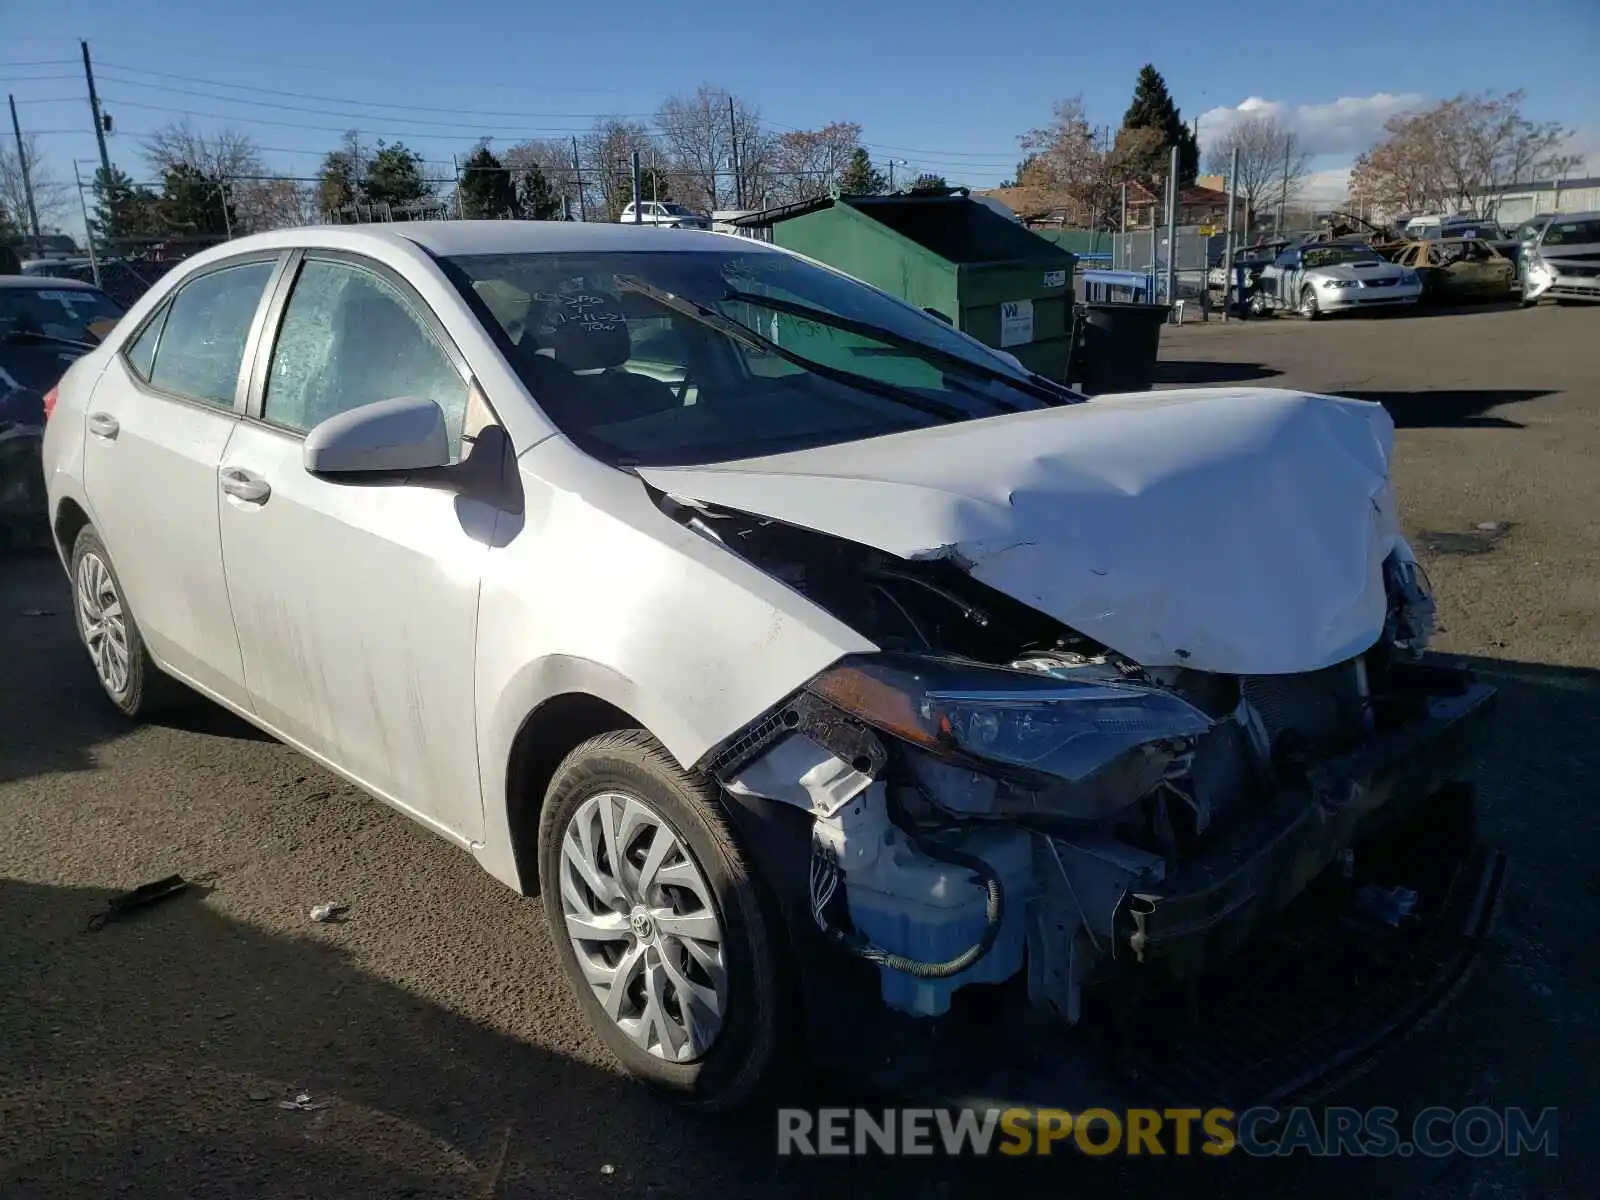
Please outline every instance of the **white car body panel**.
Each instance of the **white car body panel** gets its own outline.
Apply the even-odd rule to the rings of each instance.
[[[873,651],[875,644],[751,564],[661,512],[640,480],[590,458],[559,436],[542,444],[519,463],[526,499],[523,515],[503,514],[481,592],[477,685],[485,796],[504,796],[511,745],[527,717],[555,697],[582,692],[614,705],[646,727],[681,764],[689,765],[846,654]],[[481,860],[494,875],[514,884],[516,874],[504,805],[490,801]]]
[[[969,566],[973,577],[1060,620],[1146,666],[1175,666],[1245,675],[1312,671],[1355,655],[1378,639],[1387,612],[1381,563],[1401,540],[1387,471],[1394,426],[1381,405],[1272,389],[1193,389],[1098,397],[1090,403],[707,467],[645,469],[644,477],[670,494],[748,511],[855,541],[909,559],[946,556]]]
[[[302,469],[303,438],[264,425],[241,422],[221,462],[221,470],[240,469],[268,482],[273,491],[264,504],[223,496],[220,507],[222,560],[244,674],[257,714],[274,729],[334,761],[368,787],[469,841],[482,836],[473,693],[478,587],[496,514],[486,506],[441,489],[395,483],[365,487],[319,479]]]
[[[83,443],[83,484],[103,540],[109,546],[141,545],[141,554],[114,556],[117,572],[138,616],[141,632],[156,659],[222,698],[248,707],[241,661],[229,611],[220,540],[217,465],[239,423],[231,411],[156,395],[140,384],[120,357],[113,358],[88,397]],[[117,424],[114,438],[95,433],[95,418],[108,417]]]

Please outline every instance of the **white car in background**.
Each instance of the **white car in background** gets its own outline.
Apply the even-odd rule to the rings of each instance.
[[[712,226],[710,220],[704,215],[677,203],[661,201],[645,201],[636,206],[632,202],[625,206],[619,219],[619,223],[652,225],[660,227],[707,230]]]
[[[1007,1006],[971,1034],[982,1068],[1089,1065],[1099,996],[1176,994],[1273,923],[1313,879],[1355,888],[1374,827],[1409,829],[1404,871],[1454,862],[1456,839],[1435,809],[1481,735],[1493,693],[1454,668],[1415,664],[1434,621],[1428,586],[1402,535],[1388,468],[1394,428],[1381,405],[1274,389],[1178,390],[1084,399],[903,302],[781,249],[707,233],[669,237],[609,224],[471,221],[278,230],[217,246],[176,267],[49,393],[43,454],[52,533],[71,582],[76,624],[105,695],[131,718],[199,691],[460,846],[513,889],[541,894],[554,948],[584,1015],[630,1073],[706,1108],[742,1103],[797,1060],[874,1070],[900,1066],[969,1000]]]

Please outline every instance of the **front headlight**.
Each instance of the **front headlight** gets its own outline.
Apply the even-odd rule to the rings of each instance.
[[[1075,682],[1057,677],[976,666],[955,660],[891,655],[850,658],[814,679],[808,690],[870,725],[947,760],[982,760],[1078,783],[1136,748],[1153,743],[1185,743],[1209,730],[1212,719],[1173,693],[1132,683]]]
[[[1358,281],[1354,280],[1332,279],[1319,280],[1320,286],[1330,289],[1340,289],[1358,286]]]

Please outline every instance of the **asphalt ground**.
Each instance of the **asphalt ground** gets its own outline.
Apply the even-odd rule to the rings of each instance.
[[[1050,1161],[780,1160],[769,1109],[724,1119],[690,1116],[628,1083],[580,1021],[552,955],[539,904],[514,896],[460,852],[227,715],[203,706],[177,724],[132,727],[111,714],[74,639],[63,573],[47,556],[0,558],[0,1198],[138,1196],[483,1197],[908,1195],[1041,1195],[1536,1198],[1600,1195],[1594,1146],[1600,993],[1600,820],[1600,310],[1537,308],[1305,322],[1286,318],[1165,330],[1160,385],[1276,385],[1381,399],[1399,424],[1396,476],[1410,531],[1437,590],[1444,627],[1439,647],[1503,689],[1499,733],[1477,771],[1486,835],[1507,849],[1511,863],[1498,925],[1474,972],[1445,1010],[1326,1102],[1416,1112],[1427,1105],[1560,1108],[1556,1156],[1244,1160],[1053,1157]],[[94,933],[85,923],[115,893],[175,872],[204,881],[185,895]],[[798,1101],[817,1106],[861,1100],[847,1084],[824,1079]],[[308,908],[324,901],[350,906],[343,922],[311,923]]]

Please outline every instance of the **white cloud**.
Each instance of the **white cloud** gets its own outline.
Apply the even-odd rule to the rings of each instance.
[[[1299,137],[1305,150],[1315,157],[1325,155],[1350,156],[1366,150],[1381,136],[1384,124],[1393,116],[1422,107],[1426,98],[1416,93],[1378,93],[1363,97],[1342,97],[1327,103],[1293,106],[1253,95],[1234,107],[1215,107],[1200,116],[1200,141],[1203,149],[1209,148],[1240,120],[1250,117],[1269,116],[1278,120]]]
[[[1560,148],[1560,153],[1580,156],[1585,160],[1583,165],[1573,171],[1571,175],[1600,175],[1600,125],[1589,125],[1577,128],[1569,141]]]
[[[1347,198],[1351,168],[1347,166],[1309,172],[1297,189],[1297,196],[1303,201],[1319,205],[1339,203]]]

